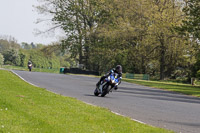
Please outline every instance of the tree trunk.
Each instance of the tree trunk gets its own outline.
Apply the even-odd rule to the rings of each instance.
[[[160,80],[164,80],[165,76],[164,74],[165,66],[165,50],[166,52],[165,48],[166,49],[164,45],[165,41],[164,40],[164,35],[165,34],[161,33],[160,40],[160,45],[161,43],[160,49],[161,47],[160,54]]]
[[[78,36],[78,41],[77,41],[79,45],[78,51],[79,57],[79,64],[83,64],[83,51],[82,38],[82,34],[80,26],[78,23],[79,23],[79,18],[77,13],[76,16],[77,29],[79,37]]]
[[[146,73],[145,60],[143,55],[142,57],[141,66],[142,70],[142,74],[146,74]]]
[[[160,80],[164,80],[164,76],[165,62],[165,56],[164,58],[165,54],[165,50],[163,49],[161,49],[161,53],[160,62]]]

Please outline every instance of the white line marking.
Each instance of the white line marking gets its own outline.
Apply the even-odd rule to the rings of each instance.
[[[139,123],[147,125],[147,124],[141,121],[131,118],[131,120],[135,121]],[[117,115],[130,118],[130,117],[123,115],[113,111],[110,111],[113,113]],[[99,107],[93,104],[89,103],[88,103],[84,101],[83,102],[85,103],[92,106],[97,107]]]
[[[81,102],[85,102],[84,103],[95,107],[99,107],[93,104],[89,103],[88,103],[84,101]]]
[[[36,87],[40,87],[38,86],[33,84],[27,81],[16,73],[12,70],[10,71],[19,77],[19,78],[31,85],[35,86]]]
[[[131,118],[131,120],[138,122],[142,124],[147,124],[143,122],[135,119]],[[120,116],[127,117],[127,116],[119,114],[119,113],[112,111],[111,112],[113,113]],[[130,117],[129,116],[129,118],[130,118]]]

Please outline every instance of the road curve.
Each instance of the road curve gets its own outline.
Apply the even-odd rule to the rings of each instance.
[[[96,83],[99,79],[98,78],[82,76],[76,76],[60,74],[55,74],[35,72],[19,71],[13,71],[19,75],[27,81],[40,87],[45,88],[48,90],[65,96],[77,98],[79,100],[95,105],[107,108],[113,111],[118,113],[138,120],[153,126],[169,129],[179,133],[200,133],[200,98],[197,98],[183,95],[172,92],[162,90],[124,82],[120,85],[119,89],[110,94],[103,98],[94,96],[93,93]]]

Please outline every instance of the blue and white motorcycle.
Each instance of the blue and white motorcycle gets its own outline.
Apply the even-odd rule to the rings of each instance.
[[[98,96],[100,93],[102,98],[103,97],[110,92],[112,92],[113,88],[119,85],[120,79],[121,78],[119,78],[117,73],[111,73],[108,77],[104,79],[99,86],[99,87],[96,88],[94,92],[94,95],[97,96]]]

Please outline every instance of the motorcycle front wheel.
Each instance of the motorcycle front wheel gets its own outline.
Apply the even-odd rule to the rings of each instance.
[[[100,94],[97,88],[96,88],[94,92],[94,95],[97,96]]]
[[[105,84],[103,87],[101,97],[104,97],[109,91],[109,84]]]
[[[29,69],[30,73],[32,69],[30,66]]]

